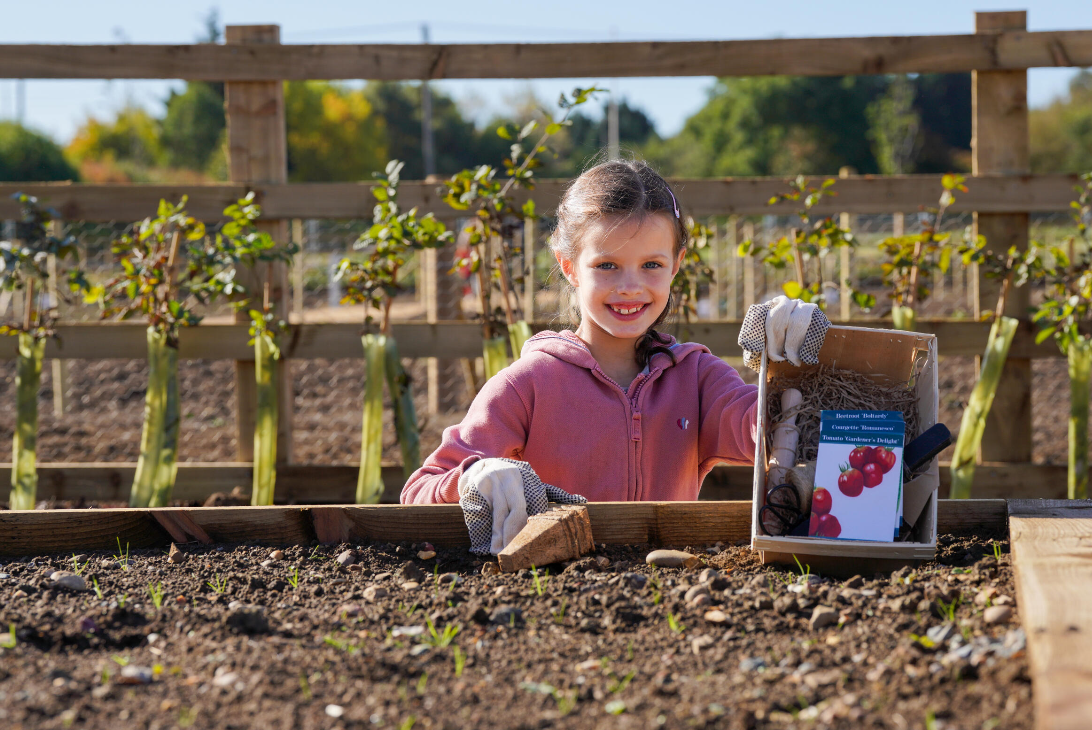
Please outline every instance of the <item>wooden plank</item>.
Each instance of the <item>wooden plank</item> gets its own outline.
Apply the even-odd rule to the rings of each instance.
[[[1015,568],[1019,611],[1028,642],[1037,728],[1056,730],[1087,729],[1092,712],[1092,611],[1092,500],[1058,501],[1029,500],[1010,502],[1010,545]]]
[[[283,184],[287,182],[287,149],[284,90],[282,80],[263,81],[234,81],[225,84],[225,111],[229,169],[229,177],[232,182],[247,184]],[[237,459],[250,462],[254,455],[254,437],[257,402],[255,366],[251,356],[235,360],[235,410]],[[270,301],[274,315],[279,320],[288,321],[290,308],[287,268],[281,261],[265,265],[260,264],[254,269],[241,268],[238,274],[239,281],[251,293],[251,308],[259,307],[264,284],[270,288]],[[292,419],[294,399],[289,369],[284,362],[273,370],[277,393],[277,415],[276,462],[283,465],[292,461]],[[240,44],[276,53],[280,47],[280,26],[270,25],[226,26],[225,33],[226,48]],[[263,218],[256,226],[282,245],[288,241],[287,220]],[[249,325],[249,316],[245,310],[236,312],[236,322]]]
[[[975,70],[972,75],[972,170],[974,174],[1027,174],[1030,169],[1026,70]],[[982,461],[1026,462],[1032,459],[1032,379],[1031,360],[1019,353],[1010,353],[1004,366],[980,447],[980,457]],[[979,210],[974,215],[975,232],[986,237],[988,248],[1000,253],[1010,249],[1025,250],[1028,244],[1028,213],[992,213]],[[995,37],[999,31],[1026,29],[1026,11],[976,13],[976,32]],[[975,319],[995,309],[1000,282],[980,275],[978,279],[980,288],[974,309]],[[1013,288],[1008,295],[1005,315],[1026,320],[1030,302],[1028,286]]]
[[[724,41],[430,45],[404,44],[289,45],[276,49],[250,44],[240,47],[212,44],[172,45],[128,44],[121,45],[15,44],[0,46],[0,78],[145,79],[175,79],[221,81],[264,81],[314,79],[391,80],[501,78],[582,78],[781,75],[824,76],[889,73],[949,73],[973,70],[1092,65],[1092,32],[1079,30],[996,34],[740,40]]]
[[[323,535],[347,542],[368,540],[390,542],[427,540],[441,546],[469,546],[469,538],[459,505],[378,505],[331,507],[235,507],[143,509],[49,510],[19,512],[0,511],[0,556],[8,557],[35,554],[115,549],[117,539],[133,548],[166,547],[172,540],[171,534],[158,525],[152,513],[184,515],[213,542],[257,542],[265,544],[307,544],[319,534],[314,525],[320,523]],[[671,502],[593,503],[586,505],[596,542],[611,544],[657,544],[698,547],[720,541],[731,544],[750,538],[751,503],[747,501],[725,502]],[[973,527],[979,531],[1004,529],[1005,508],[969,500],[954,506],[963,519],[972,514],[983,519]],[[945,524],[953,504],[942,499],[939,504],[940,524]]]
[[[148,184],[89,184],[63,183],[0,183],[0,219],[18,217],[18,205],[9,199],[13,192],[31,193],[59,211],[66,220],[131,222],[153,215],[160,199],[178,201],[182,195],[188,196],[187,210],[196,217],[211,223],[222,219],[222,209],[253,190],[262,206],[262,216],[267,219],[322,218],[345,219],[371,219],[374,202],[371,183],[324,183],[168,185]],[[958,196],[951,212],[1058,212],[1068,210],[1078,176],[1062,174],[1034,175],[985,174],[968,178],[968,192]],[[893,210],[912,211],[935,203],[941,189],[939,175],[860,176],[839,179],[835,187],[838,197],[821,200],[812,211],[824,215],[839,213],[889,213]],[[770,197],[787,189],[785,178],[761,178],[671,179],[684,211],[697,217],[717,215],[791,214],[798,207],[791,202],[768,206]],[[453,212],[444,202],[435,182],[402,181],[399,191],[401,204],[448,217]],[[568,180],[545,179],[537,181],[533,196],[540,214],[553,212]],[[521,202],[528,194],[520,190],[516,196]],[[815,176],[818,181],[834,176]]]

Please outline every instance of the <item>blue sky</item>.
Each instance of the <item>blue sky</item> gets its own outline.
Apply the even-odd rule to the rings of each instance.
[[[1027,10],[1030,30],[1092,29],[1092,3],[1073,0],[1037,0],[1028,2],[988,4],[958,0],[917,0],[907,3],[850,0],[822,3],[787,0],[777,3],[676,0],[649,2],[642,0],[562,0],[534,3],[483,3],[480,16],[466,3],[420,0],[398,3],[339,0],[303,2],[227,0],[168,4],[122,0],[91,3],[59,0],[46,3],[6,3],[0,43],[191,43],[202,30],[204,17],[216,6],[223,24],[280,24],[284,43],[409,43],[421,40],[421,23],[427,23],[434,43],[641,40],[695,40],[973,33],[974,10]],[[129,100],[159,111],[173,81],[25,81],[26,123],[65,142],[88,114],[106,116]],[[703,104],[711,78],[597,80],[650,114],[662,135],[671,135]],[[439,87],[461,101],[469,114],[481,119],[506,108],[507,100],[532,88],[541,98],[553,100],[559,91],[571,88],[577,80],[440,82]],[[1065,92],[1072,69],[1036,69],[1029,72],[1029,102],[1036,107]],[[0,80],[0,119],[15,115],[15,81]]]

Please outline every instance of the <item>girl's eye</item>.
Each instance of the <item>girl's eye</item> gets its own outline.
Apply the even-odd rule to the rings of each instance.
[[[658,262],[646,262],[645,267],[656,268],[662,268],[662,264]]]
[[[615,266],[612,262],[604,262],[595,266],[596,269],[606,270]]]

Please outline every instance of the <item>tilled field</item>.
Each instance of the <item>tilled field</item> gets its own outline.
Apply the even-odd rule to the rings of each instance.
[[[650,546],[604,547],[581,561],[513,575],[496,575],[464,550],[432,550],[431,545],[381,544],[272,548],[250,546],[184,547],[187,559],[172,565],[164,551],[36,557],[0,564],[0,622],[11,629],[0,644],[0,726],[7,728],[230,728],[633,727],[974,729],[1032,728],[1031,690],[1006,544],[983,540],[942,536],[936,563],[841,581],[760,566],[747,547],[688,548],[705,562],[692,570],[650,567],[643,562]],[[80,576],[60,579],[89,585],[84,591],[59,587],[52,573],[79,567]]]

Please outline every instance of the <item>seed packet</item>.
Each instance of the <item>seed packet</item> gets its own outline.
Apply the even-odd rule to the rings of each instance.
[[[820,432],[812,506],[808,536],[836,539],[892,542],[897,534],[892,528],[900,524],[902,491],[902,452],[905,430],[904,416],[898,411],[833,411],[823,410],[820,419]]]

